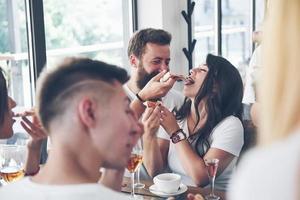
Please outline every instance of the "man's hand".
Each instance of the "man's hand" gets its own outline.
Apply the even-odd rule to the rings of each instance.
[[[169,91],[173,86],[176,81],[176,78],[173,78],[172,76],[167,80],[163,82],[160,82],[160,80],[167,72],[168,71],[164,70],[151,79],[146,85],[139,93],[139,96],[144,100],[158,99],[164,97]]]

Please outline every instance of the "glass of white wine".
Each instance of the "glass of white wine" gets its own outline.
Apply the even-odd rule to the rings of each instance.
[[[26,146],[22,145],[10,145],[2,144],[4,145],[0,145],[0,176],[3,180],[2,183],[5,184],[21,179],[24,175],[24,167],[26,159],[27,154],[27,150]]]
[[[143,151],[141,139],[139,139],[136,145],[133,147],[130,158],[127,165],[127,169],[131,174],[132,189],[131,194],[131,198],[134,199],[135,199],[135,193],[134,174],[137,170],[141,164],[143,160]]]

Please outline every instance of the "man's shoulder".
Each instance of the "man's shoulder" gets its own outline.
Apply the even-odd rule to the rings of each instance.
[[[0,188],[0,192],[1,200],[15,200],[23,198],[24,199],[33,199],[33,200],[37,199],[41,200],[45,199],[49,200],[60,199],[70,199],[74,200],[87,199],[93,200],[106,198],[110,199],[117,200],[127,199],[125,195],[119,192],[110,189],[100,184],[81,184],[53,186],[54,185],[45,185],[34,183],[27,178],[22,180],[8,185]]]

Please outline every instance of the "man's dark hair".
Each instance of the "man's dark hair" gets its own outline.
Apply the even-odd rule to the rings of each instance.
[[[1,67],[0,68],[0,124],[1,126],[4,121],[4,117],[6,113],[7,111],[8,113],[8,94],[6,80],[4,76],[4,73]]]
[[[58,66],[42,73],[38,83],[37,102],[38,113],[42,123],[46,130],[48,130],[50,121],[64,112],[66,107],[68,107],[68,103],[75,95],[79,94],[81,90],[85,91],[89,89],[89,86],[83,88],[82,83],[90,81],[99,81],[112,85],[117,81],[123,85],[129,78],[127,72],[122,68],[99,61],[86,58],[67,58]],[[99,93],[104,92],[99,89]]]
[[[129,42],[127,53],[128,53],[128,57],[133,54],[134,55],[140,59],[144,53],[145,51],[145,47],[147,43],[152,43],[160,45],[170,45],[171,39],[172,39],[171,34],[161,29],[146,28],[148,29],[143,29],[136,32],[132,37]]]

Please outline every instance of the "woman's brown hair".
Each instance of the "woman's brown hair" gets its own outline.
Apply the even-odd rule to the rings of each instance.
[[[6,80],[4,76],[4,72],[0,66],[0,124],[1,126],[4,120],[4,117],[6,113],[8,110],[8,96]]]

